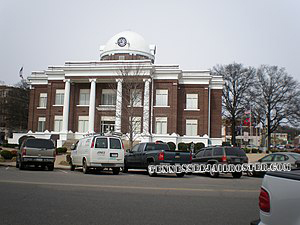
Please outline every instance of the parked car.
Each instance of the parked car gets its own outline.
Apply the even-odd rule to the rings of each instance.
[[[171,151],[169,147],[166,143],[157,142],[155,143],[141,143],[136,145],[126,153],[125,158],[125,162],[123,172],[127,172],[129,168],[130,169],[148,169],[148,165],[155,165],[166,164],[170,165],[181,164],[187,164],[191,162],[192,155],[190,152],[182,151]],[[183,177],[185,173],[177,173],[176,175],[179,177]],[[149,176],[156,176],[156,173],[152,173],[148,171]]]
[[[248,163],[248,158],[243,150],[238,147],[231,147],[222,146],[218,147],[208,147],[201,149],[201,151],[196,154],[192,160],[192,163],[203,164],[239,164]],[[217,177],[219,176],[219,172],[210,171],[208,174],[212,177]],[[235,178],[239,178],[242,176],[242,172],[235,172],[231,175]]]
[[[253,221],[249,224],[254,225],[299,225],[300,218],[299,209],[299,205],[300,173],[300,168],[292,171],[286,172],[268,172],[263,179],[259,198],[260,218],[261,219]]]
[[[246,148],[251,149],[258,149],[258,146],[253,145],[249,144],[251,145],[247,145]]]
[[[300,146],[298,146],[294,148],[293,151],[293,152],[298,153],[300,153]]]
[[[263,157],[256,162],[254,163],[264,163],[268,164],[277,163],[290,163],[293,169],[297,167],[296,163],[299,159],[300,161],[300,154],[295,153],[291,152],[276,152]],[[247,174],[249,176],[264,176],[266,172],[262,171],[258,171],[252,170],[254,171],[248,171]]]
[[[75,144],[71,146],[70,166],[72,171],[74,171],[76,167],[83,167],[83,173],[89,173],[90,169],[96,168],[98,169],[111,168],[114,175],[119,174],[120,170],[124,165],[124,147],[122,142],[120,138],[116,136],[91,135],[81,139]]]
[[[55,147],[53,141],[49,139],[29,138],[24,141],[20,147],[20,148],[17,153],[16,166],[18,168],[21,170],[25,168],[25,167],[29,165],[42,166],[43,169],[47,166],[48,170],[52,171],[54,168],[54,164],[56,156],[56,152]]]

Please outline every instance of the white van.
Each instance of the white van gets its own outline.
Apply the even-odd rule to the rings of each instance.
[[[70,162],[71,170],[74,171],[76,166],[83,167],[83,173],[88,173],[91,168],[96,168],[100,169],[107,168],[112,168],[113,172],[115,175],[119,174],[121,167],[124,167],[124,146],[120,138],[115,136],[90,135],[81,139],[75,144],[71,146],[71,153]]]

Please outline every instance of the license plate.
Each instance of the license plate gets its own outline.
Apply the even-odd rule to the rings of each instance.
[[[181,157],[178,155],[174,157],[177,159]]]
[[[112,153],[111,152],[110,157],[118,157],[118,153]]]
[[[39,161],[39,162],[44,160],[40,158],[36,158],[38,159],[35,159],[35,161]]]
[[[235,162],[241,162],[241,159],[235,159]]]

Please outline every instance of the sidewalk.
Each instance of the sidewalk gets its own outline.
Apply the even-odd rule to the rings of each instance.
[[[59,164],[64,161],[66,161],[66,155],[57,155],[56,158],[54,167],[57,169],[64,169],[69,170],[70,168],[70,166],[64,165]],[[0,166],[13,167],[15,167],[16,166],[16,162],[0,162]]]
[[[257,161],[261,158],[269,154],[263,153],[254,153],[252,154],[246,154],[249,160],[249,164],[250,162],[252,163]]]

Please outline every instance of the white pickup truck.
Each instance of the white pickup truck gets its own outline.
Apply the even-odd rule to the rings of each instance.
[[[288,172],[270,172],[266,174],[264,178],[262,183],[261,190],[259,198],[260,218],[259,220],[253,221],[249,224],[254,225],[300,225],[300,210],[299,206],[300,198],[300,169],[296,169]]]

